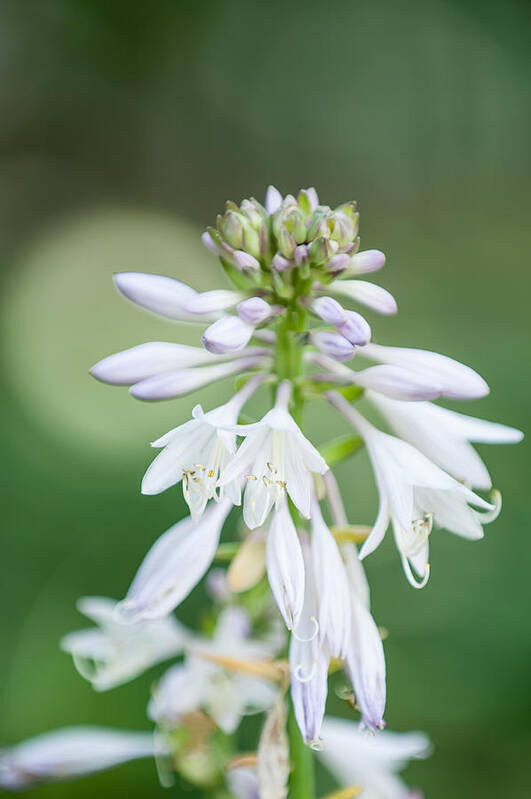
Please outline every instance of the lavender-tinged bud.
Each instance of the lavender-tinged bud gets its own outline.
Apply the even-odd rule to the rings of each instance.
[[[307,245],[302,244],[297,246],[294,252],[294,259],[297,266],[301,266],[308,256],[308,249]]]
[[[383,267],[385,263],[385,254],[379,250],[373,249],[360,252],[353,255],[350,261],[350,265],[351,269],[354,274],[362,274],[376,271]]]
[[[278,272],[281,272],[293,267],[294,265],[293,261],[286,258],[278,251],[272,259],[272,269]]]
[[[215,322],[207,328],[202,338],[202,342],[205,348],[210,352],[216,354],[223,354],[237,351],[244,348],[249,341],[253,334],[254,330],[253,326],[246,323],[239,316],[225,316]]]
[[[266,194],[265,203],[265,207],[268,214],[271,215],[275,213],[279,209],[282,204],[282,196],[276,187],[270,185],[267,190]]]
[[[312,307],[315,313],[324,321],[335,326],[337,326],[345,322],[346,318],[346,312],[340,304],[334,299],[330,297],[322,297],[314,301]]]
[[[329,209],[318,207],[314,212],[307,231],[307,239],[310,241],[322,237],[328,238],[330,235],[330,229],[328,223],[328,219]]]
[[[251,298],[244,300],[237,305],[237,312],[240,318],[246,323],[253,326],[260,324],[268,318],[271,314],[271,307],[266,301],[259,297],[251,297]]]
[[[241,210],[245,215],[254,229],[258,231],[263,222],[267,220],[267,215],[265,211],[253,197],[249,200],[243,200],[241,204]]]
[[[371,329],[369,324],[361,314],[353,311],[345,311],[346,319],[337,326],[338,332],[348,340],[352,345],[365,345],[371,340]]]
[[[341,335],[336,333],[322,331],[311,334],[312,343],[323,353],[339,361],[348,361],[355,355],[355,347]]]
[[[201,234],[201,239],[204,246],[213,253],[218,256],[220,256],[221,252],[214,242],[209,232],[206,231]]]
[[[240,270],[248,272],[255,272],[260,270],[260,262],[254,257],[248,253],[241,250],[236,250],[233,255],[233,259],[235,264]]]
[[[340,274],[346,270],[351,262],[350,256],[346,253],[339,253],[333,256],[327,263],[327,271],[331,274],[336,276]]]

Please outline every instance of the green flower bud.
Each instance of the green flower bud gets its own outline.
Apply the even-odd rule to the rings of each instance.
[[[328,221],[330,229],[330,238],[338,243],[341,250],[351,244],[355,237],[357,232],[353,219],[342,210],[335,210],[332,214]]]
[[[285,227],[281,227],[277,236],[278,246],[279,250],[283,256],[291,260],[293,256],[296,245],[296,241],[289,231]]]
[[[233,249],[241,249],[243,245],[244,235],[244,228],[242,224],[240,214],[233,211],[231,211],[226,213],[221,223],[220,232]]]
[[[319,207],[313,212],[307,232],[307,240],[310,241],[322,237],[329,237],[330,233],[328,222],[329,209],[321,207]]]
[[[324,264],[335,254],[339,248],[338,243],[325,237],[319,237],[312,242],[309,246],[308,251],[310,263],[317,266]]]
[[[246,252],[256,258],[259,258],[261,253],[260,240],[260,234],[248,223],[244,226],[243,235],[243,244],[241,248]]]

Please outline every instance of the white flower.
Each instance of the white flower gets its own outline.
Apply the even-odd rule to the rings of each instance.
[[[409,790],[398,775],[411,759],[426,758],[430,752],[430,742],[426,735],[420,732],[398,733],[385,731],[374,735],[361,731],[352,723],[343,719],[328,717],[323,722],[323,748],[319,754],[324,764],[342,785],[362,787],[361,797],[370,796],[376,799],[406,799],[410,796]]]
[[[359,371],[354,370],[321,353],[312,353],[309,357],[312,361],[326,370],[325,374],[319,375],[314,379],[334,382],[346,385],[356,385],[367,390],[371,390],[392,398],[414,402],[440,397],[442,388],[438,381],[429,376],[424,376],[421,372],[417,372],[394,365],[375,365]],[[365,347],[357,347],[356,352],[364,351]]]
[[[349,649],[351,632],[350,592],[344,565],[337,544],[322,517],[318,502],[314,499],[312,503],[311,516],[311,542],[312,568],[318,599],[318,612],[317,616],[320,638],[326,641],[330,654],[334,657],[343,657]]]
[[[351,634],[345,660],[345,669],[354,688],[356,702],[360,709],[362,725],[372,730],[381,729],[384,725],[383,718],[386,700],[386,668],[383,647],[379,631],[370,612],[369,603],[368,583],[354,544],[343,544],[342,550],[350,591],[350,602]]]
[[[367,392],[367,398],[373,402],[389,423],[397,435],[414,446],[435,463],[457,479],[474,488],[487,490],[492,487],[491,479],[483,462],[469,442],[486,443],[516,443],[522,440],[523,434],[514,428],[457,413],[429,403],[411,403],[395,401],[372,392]]]
[[[243,666],[271,659],[275,651],[269,642],[249,639],[250,625],[247,614],[240,608],[228,607],[221,612],[212,641],[197,637],[190,643],[184,663],[171,667],[163,676],[154,692],[148,708],[149,717],[164,729],[176,729],[187,714],[200,709],[204,710],[226,734],[230,734],[236,729],[243,715],[262,711],[271,705],[277,693],[272,683],[246,674],[237,670],[238,665]],[[224,660],[236,668],[230,670],[222,665]]]
[[[99,691],[104,691],[129,681],[157,663],[182,653],[186,635],[185,629],[172,617],[126,625],[117,621],[115,611],[117,603],[113,600],[101,597],[82,597],[77,604],[79,611],[96,623],[99,628],[92,628],[70,633],[61,639],[61,648],[72,655],[74,663],[80,674],[92,683],[93,688]]]
[[[228,428],[246,437],[234,457],[224,469],[220,479],[221,486],[243,477],[247,481],[244,497],[244,520],[251,530],[263,524],[273,504],[279,504],[286,492],[302,515],[309,519],[312,480],[311,473],[323,474],[329,468],[318,452],[304,436],[287,410],[290,388],[288,380],[279,385],[275,406],[258,423]]]
[[[299,621],[290,640],[289,656],[291,680],[291,694],[296,720],[304,741],[316,749],[320,747],[320,737],[328,690],[328,674],[330,655],[326,640],[319,636],[319,623],[317,619],[319,612],[319,601],[313,566],[312,554],[307,538],[303,538],[303,549],[305,568],[305,584],[304,603]]]
[[[192,287],[173,278],[156,274],[129,272],[123,272],[114,274],[114,283],[120,292],[131,301],[152,312],[167,318],[178,321],[205,322],[216,318],[218,314],[207,314],[202,316],[185,311],[185,304],[198,294]]]
[[[65,780],[99,771],[136,759],[155,756],[154,738],[151,733],[133,732],[86,726],[61,729],[35,737],[10,748],[0,752],[0,786],[9,790],[22,790],[40,783]]]
[[[365,355],[371,359],[395,366],[422,376],[436,385],[440,386],[439,395],[455,399],[471,399],[480,398],[488,394],[489,388],[484,379],[469,367],[451,358],[440,354],[425,350],[378,345],[371,343],[357,349],[360,355]]]
[[[212,562],[217,548],[223,524],[232,506],[231,499],[225,498],[218,503],[211,503],[200,520],[196,523],[189,517],[182,520],[170,528],[154,543],[141,564],[125,598],[117,607],[118,617],[129,623],[147,619],[158,619],[172,612],[199,582]]]
[[[342,397],[331,392],[329,399],[356,427],[364,439],[374,471],[379,494],[380,506],[375,524],[360,553],[362,558],[375,550],[382,540],[391,521],[393,526],[395,538],[406,576],[413,587],[420,588],[427,583],[430,569],[428,561],[429,539],[433,524],[475,541],[483,536],[482,524],[492,521],[499,509],[482,499],[434,464],[420,452],[408,443],[378,430],[369,423]],[[487,511],[482,514],[470,507],[469,503]],[[411,569],[418,575],[418,582]]]
[[[340,279],[332,282],[327,289],[332,293],[348,297],[382,314],[389,315],[397,312],[397,304],[393,296],[386,290],[381,287],[370,282],[359,280]]]
[[[268,577],[272,592],[288,629],[292,630],[297,624],[303,606],[305,571],[302,551],[297,532],[289,511],[285,497],[276,509],[268,531],[266,543],[266,561]]]
[[[182,480],[184,496],[194,520],[200,519],[209,499],[219,499],[224,493],[217,488],[219,475],[236,449],[236,434],[225,428],[235,425],[242,407],[259,385],[262,378],[254,377],[225,404],[205,414],[199,404],[193,409],[192,420],[170,431],[151,445],[163,449],[147,470],[142,482],[142,494],[157,494]],[[240,502],[239,480],[225,485],[225,493],[235,504]]]
[[[255,768],[247,766],[241,766],[227,769],[226,780],[227,786],[231,795],[238,799],[261,799],[259,792],[257,772]]]

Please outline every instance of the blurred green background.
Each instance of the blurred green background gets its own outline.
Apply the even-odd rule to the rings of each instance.
[[[361,204],[362,248],[383,248],[389,261],[378,279],[397,296],[400,310],[397,319],[370,318],[378,341],[437,349],[472,364],[491,383],[492,396],[463,410],[527,429],[529,420],[530,281],[528,255],[531,248],[529,55],[530,4],[514,0],[498,3],[451,0],[357,0],[329,3],[138,0],[1,0],[0,5],[0,182],[2,526],[0,741],[11,743],[56,726],[87,721],[146,730],[145,709],[153,672],[108,694],[95,695],[56,646],[62,634],[84,625],[73,604],[84,593],[121,597],[150,543],[184,511],[178,491],[142,498],[138,484],[151,455],[146,443],[186,417],[192,399],[146,405],[90,379],[86,370],[102,356],[148,339],[194,339],[195,331],[155,319],[120,299],[112,288],[111,272],[123,269],[171,274],[204,289],[223,279],[197,237],[229,198],[262,197],[270,181],[286,192],[312,184],[330,205],[355,197]],[[519,797],[529,794],[530,703],[529,451],[525,442],[517,447],[482,448],[506,506],[481,543],[471,544],[443,532],[432,537],[432,579],[424,592],[412,591],[404,578],[391,539],[367,561],[376,620],[390,630],[386,646],[389,677],[388,725],[393,729],[425,729],[436,744],[433,758],[408,770],[408,781],[423,786],[429,799]],[[146,761],[72,784],[38,789],[43,798],[192,795],[177,787],[168,793],[158,787],[153,764]],[[353,522],[371,522],[377,501],[364,454],[339,469]],[[319,442],[340,428],[337,418],[324,423],[317,408],[309,417],[309,430]],[[201,588],[183,605],[181,617],[192,623],[201,600]],[[219,401],[220,386],[203,393],[205,404]]]

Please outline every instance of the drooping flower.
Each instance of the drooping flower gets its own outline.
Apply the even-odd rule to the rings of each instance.
[[[365,441],[374,472],[380,500],[378,515],[372,531],[361,549],[360,557],[364,557],[377,548],[384,536],[388,526],[392,523],[396,542],[407,579],[413,587],[420,588],[426,584],[430,570],[428,559],[429,537],[433,525],[473,540],[483,537],[482,525],[493,520],[500,508],[487,502],[450,476],[408,443],[378,430],[366,420],[340,395],[330,392],[329,399],[355,426]],[[486,513],[481,514],[469,505],[483,509]],[[412,569],[419,576],[417,581]]]
[[[0,786],[9,790],[23,790],[42,783],[66,780],[104,770],[116,765],[137,759],[155,756],[156,748],[152,733],[134,732],[87,726],[64,728],[35,737],[0,752]]]
[[[491,479],[485,465],[470,443],[518,443],[524,437],[520,431],[510,427],[461,414],[429,403],[410,403],[393,400],[373,392],[367,392],[367,398],[374,403],[398,436],[414,446],[432,461],[456,478],[473,488],[487,490],[492,487]]]
[[[164,675],[155,689],[148,708],[148,716],[165,730],[176,729],[188,714],[201,709],[205,711],[223,731],[229,734],[235,730],[244,715],[262,711],[271,705],[277,694],[274,684],[263,677],[258,676],[260,664],[270,661],[275,652],[270,641],[251,639],[249,618],[243,609],[236,607],[227,607],[220,614],[212,640],[196,637],[189,642],[184,663],[171,667]]]
[[[327,769],[345,786],[357,786],[363,790],[361,796],[369,795],[375,799],[407,799],[411,796],[409,790],[398,775],[411,759],[426,758],[430,753],[431,746],[426,734],[419,732],[398,733],[385,731],[374,735],[361,731],[352,723],[343,719],[326,717],[322,727],[323,747],[319,755]]]
[[[230,498],[224,498],[218,503],[212,502],[199,521],[195,522],[189,517],[182,520],[170,528],[154,543],[141,564],[125,598],[117,607],[117,612],[120,619],[130,623],[148,619],[160,619],[174,610],[198,583],[204,575],[213,560],[218,544],[224,522],[232,506]]]
[[[290,687],[295,717],[304,741],[315,749],[320,748],[321,727],[324,716],[328,687],[328,672],[330,661],[330,654],[326,638],[319,635],[319,600],[315,577],[311,549],[307,538],[302,539],[305,568],[305,585],[304,602],[299,621],[290,640],[289,658],[291,679]]]
[[[383,719],[386,701],[386,668],[384,652],[380,633],[370,612],[368,588],[368,583],[355,547],[353,543],[344,543],[341,548],[349,585],[350,599],[350,617],[351,621],[350,634],[345,660],[345,669],[354,689],[356,703],[360,709],[362,726],[374,731],[384,727]]]
[[[292,630],[297,625],[303,606],[305,573],[303,557],[301,547],[296,529],[287,505],[287,500],[283,498],[274,513],[268,532],[266,542],[266,561],[268,577],[272,592],[288,629]]]
[[[224,493],[235,503],[239,502],[240,493],[239,480],[226,484],[222,490],[218,489],[218,479],[224,467],[236,450],[236,434],[226,428],[236,424],[241,409],[261,382],[261,377],[254,377],[225,404],[206,413],[197,404],[192,413],[193,419],[167,433],[151,445],[163,449],[147,470],[142,482],[142,494],[157,494],[182,480],[184,496],[194,521],[199,520],[210,498],[219,499]]]
[[[117,620],[115,611],[117,603],[113,600],[102,597],[83,597],[77,602],[78,610],[99,626],[67,634],[61,641],[61,648],[72,655],[74,663],[79,673],[92,684],[93,688],[99,691],[105,691],[129,681],[157,663],[182,653],[188,633],[172,616],[155,620],[126,625]]]
[[[242,478],[246,481],[243,513],[246,524],[251,529],[262,525],[273,505],[279,505],[286,492],[303,516],[309,519],[311,493],[312,473],[324,474],[328,467],[313,445],[306,439],[287,409],[291,387],[287,380],[279,385],[275,406],[258,423],[227,428],[246,437],[234,457],[223,470],[220,479],[221,486]]]

